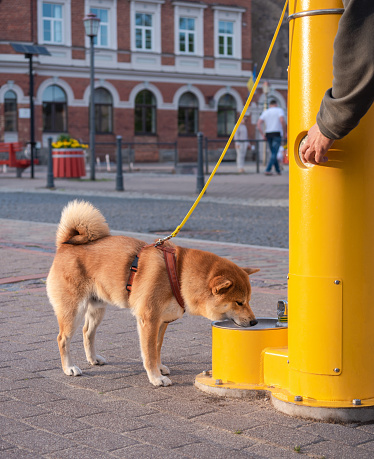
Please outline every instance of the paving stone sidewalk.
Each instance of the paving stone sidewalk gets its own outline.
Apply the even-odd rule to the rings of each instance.
[[[171,369],[172,387],[156,388],[150,385],[141,363],[135,320],[128,312],[110,307],[98,331],[97,348],[109,363],[102,367],[90,367],[85,361],[81,334],[77,332],[72,344],[73,358],[85,373],[80,378],[67,377],[62,373],[56,340],[58,326],[45,292],[45,279],[53,259],[56,224],[0,219],[0,458],[159,458],[201,458],[209,456],[220,458],[288,458],[300,456],[319,458],[374,458],[374,424],[327,424],[290,417],[275,411],[267,395],[239,400],[210,396],[193,387],[194,376],[211,367],[211,327],[206,319],[186,316],[168,326],[163,349],[163,360]],[[253,292],[252,305],[257,317],[274,317],[278,299],[286,297],[286,278],[288,267],[288,250],[177,238],[178,244],[210,251],[231,259],[240,265],[260,266],[261,271],[252,277]],[[152,235],[130,234],[150,242]],[[267,190],[270,200],[276,191]]]

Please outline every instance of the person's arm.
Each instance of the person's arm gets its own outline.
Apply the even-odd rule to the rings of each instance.
[[[340,20],[338,30],[334,43],[333,74],[333,86],[325,93],[317,117],[317,123],[309,130],[307,139],[300,151],[304,160],[313,164],[323,163],[327,161],[326,153],[335,140],[342,138],[358,125],[360,120],[368,110],[374,101],[374,42],[373,38],[374,22],[374,0],[344,0],[345,10]]]
[[[262,129],[262,126],[264,122],[261,118],[259,118],[257,124],[257,128],[260,133],[261,137],[265,139],[265,137],[264,133]]]
[[[286,117],[282,116],[281,115],[280,120],[282,126],[283,132],[283,138],[286,139],[287,137],[287,127],[286,123],[285,118]]]

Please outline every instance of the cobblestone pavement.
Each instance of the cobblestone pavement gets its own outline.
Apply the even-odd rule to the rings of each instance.
[[[54,255],[54,239],[57,220],[51,223],[5,218],[1,212],[0,220],[0,458],[137,458],[203,458],[210,456],[221,458],[288,458],[300,456],[319,458],[372,458],[374,454],[374,424],[329,424],[289,417],[274,410],[267,395],[238,400],[207,395],[193,386],[194,376],[211,367],[211,330],[209,322],[202,318],[187,316],[169,325],[163,348],[163,360],[171,369],[172,387],[156,388],[150,385],[141,363],[135,320],[128,312],[110,307],[98,331],[97,346],[109,363],[101,368],[86,365],[81,335],[77,333],[72,345],[74,359],[84,372],[80,378],[67,377],[62,373],[56,339],[58,330],[57,323],[45,292],[45,279]],[[277,300],[286,297],[288,250],[178,237],[174,242],[190,247],[208,250],[231,259],[239,264],[260,267],[262,271],[252,276],[253,294],[252,305],[257,317],[274,317]],[[5,177],[0,177],[0,196],[22,185],[25,192],[17,191],[26,198],[31,189],[27,189],[28,180],[5,179],[13,185],[1,183]],[[126,233],[150,241],[154,238],[151,234]],[[268,201],[277,192],[268,185]],[[42,200],[39,215],[45,211]],[[95,195],[92,187],[87,196]]]

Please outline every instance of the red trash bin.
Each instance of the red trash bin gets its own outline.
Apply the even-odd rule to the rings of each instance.
[[[85,166],[85,153],[83,149],[64,149],[61,148],[52,150],[53,168],[53,174],[55,178],[77,178],[82,177],[86,175]]]

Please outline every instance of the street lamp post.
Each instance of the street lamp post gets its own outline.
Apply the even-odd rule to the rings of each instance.
[[[95,181],[95,113],[94,90],[94,39],[97,35],[100,22],[100,20],[94,13],[89,13],[83,20],[86,34],[90,39],[90,179]]]

